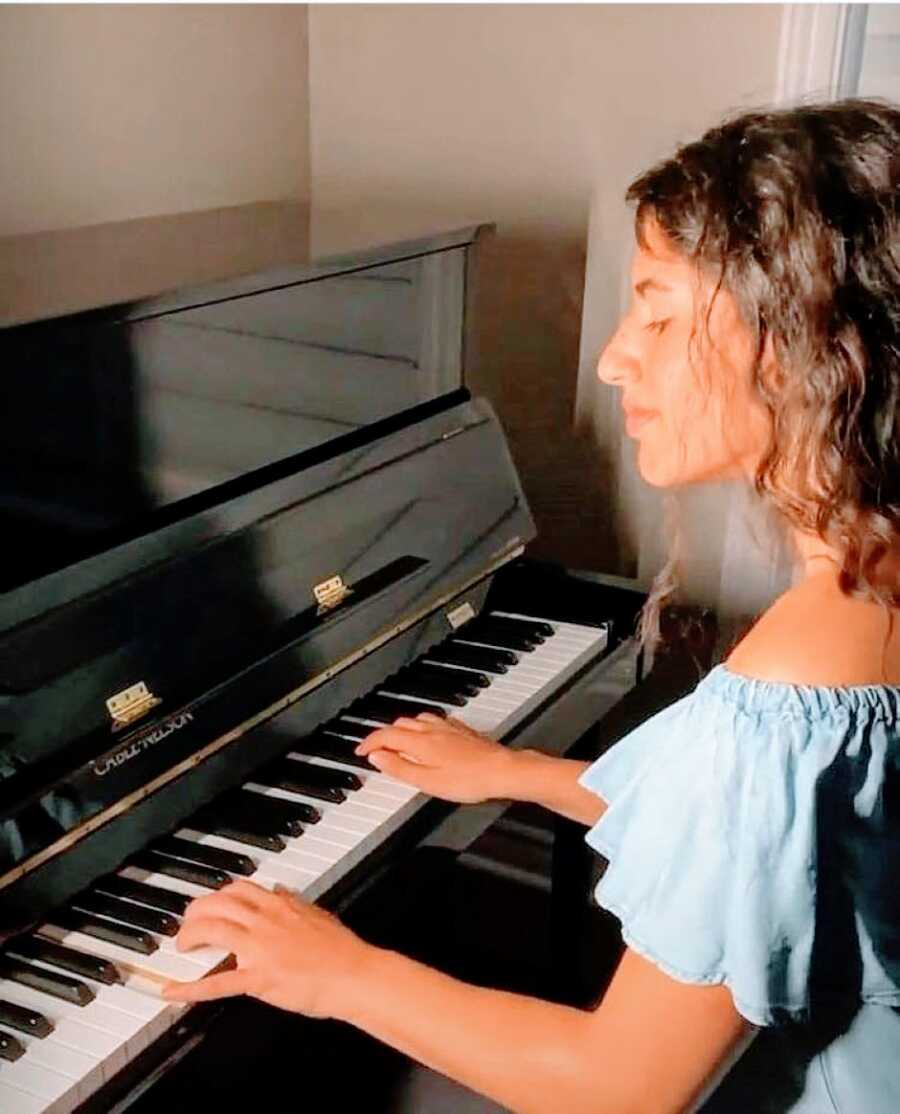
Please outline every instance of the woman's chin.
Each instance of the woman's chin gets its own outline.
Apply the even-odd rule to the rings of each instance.
[[[687,482],[679,473],[679,468],[673,468],[673,462],[661,458],[659,454],[652,451],[645,445],[641,444],[638,448],[637,457],[637,468],[642,480],[651,486],[662,489],[680,486]]]

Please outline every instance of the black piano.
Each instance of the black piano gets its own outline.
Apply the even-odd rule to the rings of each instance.
[[[474,354],[478,251],[488,230],[477,226],[334,255],[309,250],[308,217],[278,206],[124,224],[0,242],[0,516],[0,1110],[5,1114],[124,1110],[204,1035],[203,1012],[165,1004],[156,993],[161,979],[201,977],[228,959],[215,951],[178,955],[172,939],[190,899],[244,875],[344,911],[423,842],[460,851],[494,820],[502,804],[457,810],[386,778],[352,753],[357,740],[398,715],[426,710],[454,715],[510,744],[563,751],[634,682],[633,626],[640,595],[597,578],[531,562],[523,554],[535,530],[497,416],[464,388]]]

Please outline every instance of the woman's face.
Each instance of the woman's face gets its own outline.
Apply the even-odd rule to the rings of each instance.
[[[769,439],[770,418],[750,385],[755,343],[731,295],[703,276],[692,263],[677,253],[651,217],[644,225],[646,247],[637,247],[632,268],[632,303],[600,357],[597,374],[602,381],[621,388],[627,434],[638,441],[637,464],[642,477],[651,485],[665,488],[722,479],[752,476]],[[703,323],[709,310],[708,329]]]

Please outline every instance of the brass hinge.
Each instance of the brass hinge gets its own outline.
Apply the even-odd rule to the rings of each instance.
[[[332,610],[340,604],[354,591],[345,585],[340,575],[336,575],[314,586],[313,593],[318,605],[318,614],[321,615]]]
[[[470,602],[465,601],[453,609],[445,613],[450,626],[455,631],[465,623],[475,617],[476,612]]]
[[[106,705],[113,722],[113,730],[118,730],[137,720],[147,713],[151,708],[161,703],[160,699],[152,694],[144,682],[139,682],[105,700]]]

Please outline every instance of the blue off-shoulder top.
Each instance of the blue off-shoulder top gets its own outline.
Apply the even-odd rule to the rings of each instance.
[[[610,862],[596,889],[597,902],[620,918],[625,942],[677,981],[728,986],[738,1012],[760,1029],[754,1041],[701,1108],[705,1114],[830,1114],[898,1114],[900,1110],[900,687],[878,685],[827,687],[771,682],[744,677],[719,664],[692,691],[625,737],[586,770],[579,781],[607,803],[607,810],[585,839]]]

